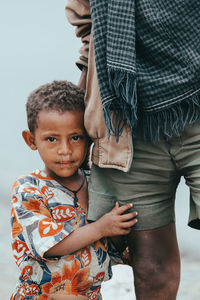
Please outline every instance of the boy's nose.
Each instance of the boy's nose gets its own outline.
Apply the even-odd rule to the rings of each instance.
[[[58,154],[61,155],[68,155],[72,153],[72,151],[70,145],[66,142],[62,142],[64,143],[60,144],[58,151]]]

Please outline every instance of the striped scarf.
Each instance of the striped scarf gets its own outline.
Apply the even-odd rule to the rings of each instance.
[[[199,99],[200,91],[200,0],[175,1],[171,0],[159,0],[155,1],[143,0],[90,0],[91,13],[94,37],[95,60],[105,121],[109,136],[112,132],[118,138],[127,122],[134,137],[136,131],[138,116],[142,116],[144,132],[144,136],[154,142],[158,141],[161,133],[169,137],[181,134],[185,127],[186,123],[193,123],[200,118],[200,103]],[[184,106],[180,105],[184,101]]]

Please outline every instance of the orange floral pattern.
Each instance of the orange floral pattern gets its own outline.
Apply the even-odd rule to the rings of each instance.
[[[13,217],[12,232],[12,237],[14,238],[18,236],[19,234],[23,232],[23,229],[20,223],[18,223],[17,219],[13,211]]]
[[[99,300],[100,291],[100,287],[99,287],[95,289],[90,292],[89,293],[88,295],[90,300]]]
[[[47,172],[38,169],[38,170],[35,171],[31,173],[31,175],[39,179],[46,180],[51,180],[52,178],[45,173]]]
[[[27,253],[29,250],[26,244],[26,243],[23,242],[19,240],[16,240],[12,245],[13,254],[17,265],[20,266],[21,262],[22,263],[25,253]]]
[[[58,293],[70,295],[76,295],[81,294],[83,295],[87,293],[93,284],[93,281],[89,280],[88,279],[90,271],[88,268],[81,269],[81,265],[79,261],[76,259],[72,262],[71,267],[67,265],[64,265],[62,271],[62,275],[55,273],[52,274],[52,281],[53,282],[42,285],[42,290],[44,294]]]
[[[39,222],[39,232],[41,237],[52,236],[58,234],[63,228],[64,224],[62,223],[57,223],[48,218],[45,218]]]
[[[80,254],[80,258],[83,265],[85,267],[89,266],[91,262],[91,254],[88,248],[84,248],[81,252]]]
[[[21,274],[21,278],[26,281],[26,279],[27,281],[32,274],[33,273],[33,269],[32,266],[25,266],[27,267],[23,267],[25,268],[23,269]]]
[[[45,197],[45,204],[48,205],[48,201],[54,196],[54,194],[51,189],[50,189],[46,186],[44,186],[41,190],[42,193]]]
[[[88,246],[68,255],[52,260],[45,260],[43,254],[54,245],[66,237],[74,230],[87,224],[86,215],[81,206],[75,207],[73,198],[70,192],[58,183],[53,180],[43,171],[39,170],[28,176],[19,177],[13,186],[11,219],[12,229],[12,249],[15,260],[20,270],[20,274],[17,286],[12,299],[26,299],[26,297],[31,296],[36,300],[49,300],[52,293],[71,295],[87,295],[90,300],[101,300],[100,288],[102,280],[107,280],[111,277],[110,260],[107,250],[107,244],[102,240]]]
[[[68,221],[73,218],[74,218],[76,214],[76,210],[73,208],[69,206],[63,205],[59,206],[55,207],[57,208],[52,209],[52,214],[54,219],[59,222],[63,222]]]

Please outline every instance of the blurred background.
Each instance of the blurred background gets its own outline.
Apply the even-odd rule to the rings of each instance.
[[[66,0],[21,0],[17,1],[9,0],[0,2],[0,96],[1,106],[0,129],[0,194],[1,198],[0,221],[0,235],[1,239],[0,250],[0,299],[9,299],[17,278],[17,271],[11,251],[10,242],[10,192],[12,184],[16,177],[30,172],[36,168],[42,168],[42,164],[37,153],[30,150],[25,144],[21,136],[22,129],[27,128],[25,110],[26,99],[30,92],[42,84],[55,80],[68,80],[77,84],[80,74],[75,64],[79,54],[80,41],[75,37],[74,28],[66,21],[65,12]],[[182,275],[179,299],[200,300],[200,232],[187,228],[187,224],[189,201],[189,193],[183,179],[178,189],[176,205],[178,237],[182,259]],[[133,300],[132,277],[130,267],[115,267],[113,280],[103,286],[103,299],[108,300],[115,298],[115,300]],[[129,282],[123,278],[130,278]]]

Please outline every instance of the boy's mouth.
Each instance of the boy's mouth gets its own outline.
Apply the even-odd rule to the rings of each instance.
[[[59,163],[61,167],[63,167],[72,166],[74,163],[75,162],[71,160],[69,161],[60,161]]]

